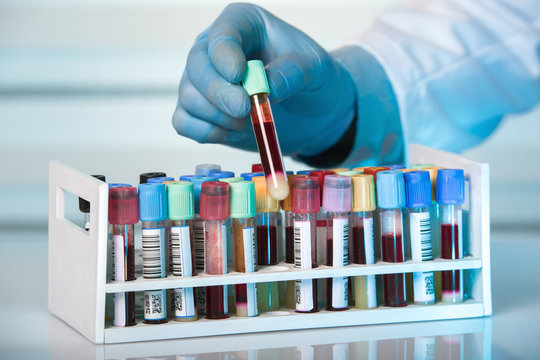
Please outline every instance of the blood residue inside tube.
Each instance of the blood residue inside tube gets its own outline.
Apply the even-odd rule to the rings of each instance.
[[[394,307],[406,305],[405,298],[405,291],[404,287],[405,283],[405,278],[403,273],[399,274],[387,274],[383,275],[384,299],[386,305]],[[389,234],[382,234],[382,257],[383,261],[388,262],[399,263],[404,261],[403,254],[401,234]]]
[[[441,224],[441,257],[445,259],[459,259],[459,229],[458,225],[452,224]],[[460,271],[442,271],[442,292],[460,292]]]

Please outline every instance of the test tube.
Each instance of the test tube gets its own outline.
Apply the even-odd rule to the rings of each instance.
[[[319,180],[315,177],[298,177],[292,179],[292,201],[291,208],[294,215],[294,266],[298,268],[309,269],[317,267],[316,215],[320,209],[320,199]],[[296,312],[318,312],[317,287],[317,282],[311,279],[295,280],[296,308]]]
[[[216,164],[197,164],[195,170],[195,174],[199,176],[208,176],[208,174],[212,171],[219,171],[221,170],[221,166]]]
[[[139,206],[137,189],[133,187],[118,187],[109,190],[109,222],[112,227],[112,238],[114,253],[113,258],[114,269],[113,280],[119,282],[135,280],[134,224],[138,223],[139,215]],[[114,316],[113,325],[122,327],[135,325],[135,292],[114,293]]]
[[[257,242],[257,262],[259,266],[277,265],[278,260],[278,246],[277,242],[278,224],[277,224],[280,208],[279,201],[271,197],[264,177],[253,177],[256,196],[257,226],[256,234]],[[266,283],[259,283],[257,291],[258,295],[258,306],[261,311],[273,311],[279,309],[279,294],[277,282],[270,282]]]
[[[263,172],[263,168],[262,164],[252,164],[251,169],[252,172]]]
[[[241,181],[243,182],[230,183],[231,208],[230,209],[232,242],[234,246],[235,258],[235,263],[234,267],[236,272],[250,273],[255,271],[256,257],[256,245],[255,234],[256,212],[255,189],[253,182]],[[235,284],[236,306],[236,316],[243,317],[252,317],[258,315],[257,296],[257,283],[250,283],[248,284]]]
[[[437,176],[437,199],[440,209],[440,214],[441,254],[441,258],[448,259],[461,259],[463,255],[462,220],[462,205],[465,199],[464,180],[464,174],[462,169],[439,169]],[[463,301],[463,277],[462,270],[442,271],[442,302],[457,303]]]
[[[167,206],[165,185],[157,183],[148,183],[139,185],[139,212],[142,225],[143,276],[150,279],[166,277],[166,264],[165,260],[166,256],[166,234],[165,230],[167,215]],[[150,324],[157,324],[167,322],[166,299],[166,294],[164,289],[144,291],[144,322]]]
[[[225,171],[221,170],[217,171],[215,170],[213,170],[209,172],[208,176],[218,178],[216,179],[230,178],[235,176],[234,172],[230,171]]]
[[[380,223],[382,258],[384,262],[399,263],[404,262],[405,258],[404,253],[404,242],[402,234],[403,224],[403,219],[402,208],[406,205],[403,173],[398,170],[380,171],[377,176],[377,200],[380,211]],[[395,307],[406,306],[405,277],[404,273],[398,274],[387,274],[383,275],[383,284],[385,305]]]
[[[326,265],[336,268],[341,268],[349,264],[349,214],[351,210],[351,178],[347,176],[337,175],[327,175],[324,182],[323,203],[323,208],[327,215],[327,250]],[[348,309],[348,277],[336,277],[327,279],[327,294],[326,309],[336,311]]]
[[[404,174],[406,197],[406,206],[408,210],[408,231],[411,249],[411,256],[413,261],[428,261],[433,259],[432,248],[432,226],[431,213],[430,209],[432,204],[431,187],[429,173],[426,171],[412,171]],[[435,304],[434,272],[429,272],[417,272],[413,273],[413,285],[414,303],[419,304]]]
[[[264,173],[262,172],[254,172],[250,173],[242,173],[240,176],[246,181],[250,181],[254,178],[252,177],[264,176]]]
[[[250,115],[254,132],[269,193],[271,197],[277,200],[282,200],[288,196],[289,189],[281,152],[268,96],[270,89],[267,80],[263,63],[259,60],[252,60],[247,62],[246,72],[243,82],[243,86],[250,98],[251,104],[251,108]]]
[[[179,182],[173,182],[166,185],[168,202],[168,214],[170,226],[170,235],[172,272],[174,276],[189,277],[194,275],[193,266],[195,262],[194,251],[194,240],[192,222],[194,215],[193,192],[193,183],[181,181]],[[197,320],[196,304],[195,299],[195,288],[176,288],[173,293],[171,306],[174,311],[175,321],[190,321]]]
[[[90,203],[86,200],[80,197],[79,198],[79,210],[83,213],[83,217],[84,229],[88,231],[90,228]],[[104,182],[106,181],[106,179],[104,175],[90,175],[93,177]]]
[[[202,182],[200,198],[200,204],[201,218],[203,219],[205,254],[205,274],[220,275],[227,273],[227,239],[228,233],[226,223],[230,213],[229,200],[229,184],[223,182],[213,181]],[[222,319],[228,317],[228,286],[218,286],[210,286],[206,288],[206,317],[209,319]]]
[[[373,175],[374,179],[374,182],[377,188],[377,174],[382,171],[386,171],[391,170],[391,168],[386,166],[379,166],[377,167],[367,167],[363,169],[363,174],[368,174]]]
[[[375,187],[372,175],[367,174],[357,175],[352,177],[352,214],[351,218],[352,226],[352,242],[351,247],[353,263],[360,264],[375,264],[374,235],[374,211],[376,210]],[[362,309],[369,309],[377,307],[377,287],[375,274],[374,275],[358,276],[353,278],[354,290],[355,307]]]
[[[163,176],[161,177],[156,177],[150,178],[145,182],[150,183],[162,183],[172,181],[174,181],[174,178],[172,177]]]
[[[147,183],[148,179],[158,177],[166,177],[166,173],[162,172],[146,172],[148,173],[143,173],[139,175],[140,182],[139,182],[140,184]]]

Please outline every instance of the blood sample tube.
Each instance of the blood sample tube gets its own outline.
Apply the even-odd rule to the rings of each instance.
[[[254,178],[252,177],[264,176],[264,173],[262,172],[254,172],[250,173],[242,173],[240,176],[246,181],[250,181]]]
[[[112,227],[113,254],[114,274],[113,280],[120,282],[135,280],[135,260],[134,237],[134,224],[138,223],[139,215],[139,205],[137,189],[133,187],[118,187],[109,190],[109,222]],[[131,326],[136,324],[135,319],[135,292],[114,293],[114,318],[113,322],[114,326]]]
[[[386,262],[399,263],[404,262],[405,258],[404,253],[404,243],[402,234],[403,224],[403,219],[402,208],[406,205],[403,173],[397,170],[380,171],[377,176],[377,200],[380,211],[380,225],[382,256],[382,260]],[[383,275],[383,284],[385,305],[393,307],[406,306],[405,277],[404,273],[398,274],[387,274]]]
[[[230,171],[222,171],[224,170],[216,171],[214,170],[209,172],[208,176],[217,178],[218,180],[220,179],[233,177],[235,176],[234,172]]]
[[[263,63],[259,60],[252,60],[247,62],[246,72],[243,82],[243,86],[250,98],[251,104],[251,108],[250,115],[255,135],[263,169],[265,175],[269,193],[271,197],[277,200],[282,200],[288,196],[289,189],[281,152],[268,96],[270,91]]]
[[[231,209],[230,209],[232,242],[234,247],[235,257],[234,269],[238,272],[249,273],[255,271],[256,257],[256,243],[255,238],[256,212],[255,189],[253,182],[242,181],[230,184]],[[243,317],[252,317],[258,315],[257,296],[257,283],[250,283],[248,284],[235,284],[236,305],[236,316]]]
[[[229,203],[230,198],[229,193],[229,184],[223,182],[213,181],[203,182],[201,189],[200,200],[201,217],[203,220],[205,252],[205,274],[220,275],[227,273],[227,239],[228,233],[226,225],[226,221],[229,217],[230,212]],[[206,317],[209,319],[222,319],[228,317],[228,286],[217,285],[206,287]]]
[[[298,177],[292,179],[292,202],[291,206],[294,217],[294,243],[295,267],[309,269],[317,267],[316,215],[320,209],[320,197],[319,182],[318,178],[309,176],[310,177]],[[296,312],[318,312],[317,287],[317,282],[310,279],[304,280],[296,280]]]
[[[189,182],[181,181],[167,184],[168,214],[170,226],[170,236],[172,272],[174,276],[186,277],[190,277],[194,275],[193,267],[195,262],[194,251],[194,241],[192,223],[194,216],[193,191],[193,184]],[[196,304],[195,299],[195,288],[176,288],[173,293],[171,306],[174,311],[175,321],[190,321],[197,320]]]
[[[148,183],[139,185],[139,213],[142,224],[143,278],[166,278],[166,247],[165,230],[167,215],[167,207],[165,185],[156,183]],[[144,292],[144,322],[151,324],[167,323],[166,298],[165,290],[150,290]]]
[[[172,177],[163,176],[161,177],[156,177],[150,178],[145,182],[150,183],[162,183],[170,181],[174,181],[174,178]]]
[[[195,170],[195,174],[199,176],[208,176],[208,174],[212,171],[219,171],[221,170],[221,166],[216,164],[197,164]]]
[[[205,265],[205,243],[204,238],[205,238],[203,221],[200,216],[200,201],[201,187],[204,182],[217,180],[217,178],[195,175],[184,176],[179,179],[187,179],[194,184],[194,218],[192,222],[193,227],[194,245],[194,252],[195,260],[194,267],[195,273],[204,273]],[[196,290],[196,305],[199,316],[200,315],[206,314],[206,287],[198,287]]]
[[[149,172],[145,173],[139,174],[140,184],[147,183],[148,179],[158,177],[166,177],[166,173],[162,172]]]
[[[251,169],[252,172],[263,172],[263,168],[262,164],[252,164]]]
[[[83,217],[84,229],[88,231],[90,228],[90,203],[84,199],[80,197],[79,198],[79,210],[83,213]],[[90,175],[93,177],[104,182],[106,181],[105,176],[103,175]]]
[[[278,219],[280,207],[279,201],[271,197],[264,177],[254,177],[253,179],[256,195],[257,226],[256,230],[257,246],[257,262],[259,266],[277,265],[278,261],[278,247],[277,243],[278,239]],[[258,306],[261,311],[273,311],[279,309],[279,294],[277,281],[267,283],[259,283],[257,291],[258,295]]]
[[[349,264],[349,214],[351,210],[351,178],[347,176],[337,175],[327,175],[324,182],[323,203],[323,208],[327,215],[327,250],[326,265],[336,268],[341,268]],[[348,277],[335,277],[327,279],[327,295],[326,310],[344,310],[348,309]]]
[[[375,187],[372,175],[366,174],[352,176],[352,214],[351,218],[352,226],[352,262],[358,264],[375,264],[374,238],[374,211],[376,210]],[[358,276],[353,278],[354,288],[355,307],[362,309],[369,309],[377,307],[377,287],[375,274],[374,275]]]
[[[465,192],[464,187],[464,174],[462,169],[439,169],[437,176],[437,199],[440,209],[441,258],[448,259],[461,259],[463,255],[462,220],[462,205],[464,201]],[[462,270],[442,271],[442,302],[456,303],[463,301],[463,277]]]
[[[412,171],[404,174],[406,197],[406,202],[408,217],[408,231],[411,250],[411,256],[413,261],[428,261],[433,259],[432,248],[432,225],[430,209],[432,205],[431,189],[431,185],[428,172],[424,171]],[[417,272],[413,273],[413,285],[414,303],[419,304],[435,304],[434,272],[429,272]]]

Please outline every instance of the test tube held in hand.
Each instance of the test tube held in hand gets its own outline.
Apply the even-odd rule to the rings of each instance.
[[[228,232],[226,223],[230,214],[229,199],[229,184],[217,181],[209,181],[202,183],[200,198],[200,205],[201,217],[203,221],[205,254],[205,274],[220,275],[227,273],[227,240]],[[227,286],[214,285],[206,288],[206,317],[210,319],[222,319],[228,317],[228,299]]]
[[[137,189],[133,187],[120,187],[109,189],[109,222],[112,228],[113,256],[114,271],[113,272],[113,280],[119,282],[135,280],[135,260],[134,237],[134,225],[139,221],[139,205]],[[114,293],[114,316],[113,325],[122,327],[135,325],[135,292]]]
[[[251,104],[251,108],[250,115],[263,169],[268,187],[268,191],[272,197],[277,200],[282,200],[288,196],[289,188],[278,139],[268,96],[270,91],[263,63],[259,60],[252,60],[247,62],[246,72],[243,82],[243,86],[250,98]]]
[[[294,214],[294,266],[298,268],[309,269],[317,267],[316,215],[320,209],[320,199],[319,180],[315,177],[298,177],[292,179],[292,202],[291,207]],[[296,312],[318,312],[317,281],[310,279],[304,280],[296,280],[295,287]]]
[[[462,205],[465,199],[464,178],[463,170],[459,169],[439,169],[437,177],[437,200],[440,210],[441,258],[448,259],[461,259],[463,255],[462,220]],[[457,303],[463,301],[463,270],[442,271],[442,302]]]
[[[402,208],[406,205],[403,173],[397,170],[380,171],[377,175],[377,200],[380,211],[380,228],[381,238],[382,260],[386,262],[401,263],[405,261],[403,233],[403,217]],[[395,307],[406,306],[405,273],[387,274],[383,275],[383,285],[385,305]]]
[[[234,246],[235,258],[235,271],[239,272],[248,273],[255,271],[256,257],[256,248],[255,231],[256,213],[255,190],[254,183],[250,181],[244,181],[240,182],[230,183],[231,209],[230,208],[232,245]],[[236,316],[243,317],[250,317],[258,315],[257,297],[257,283],[250,283],[248,284],[235,284],[236,306]]]

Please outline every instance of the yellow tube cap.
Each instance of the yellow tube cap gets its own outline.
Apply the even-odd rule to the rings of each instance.
[[[426,167],[420,170],[424,171],[428,171],[430,175],[431,186],[432,192],[432,200],[436,201],[436,191],[437,173],[439,169],[445,169],[445,167],[437,166],[433,166],[429,167]]]
[[[256,200],[256,209],[258,213],[262,213],[277,212],[280,210],[280,204],[279,200],[276,200],[271,197],[268,191],[266,180],[264,176],[259,176],[257,177],[253,177],[252,180],[255,184]]]
[[[352,212],[368,211],[372,211],[376,209],[375,188],[374,179],[373,175],[365,174],[367,175],[361,174],[363,175],[356,175],[351,177],[353,193],[352,196]]]
[[[349,171],[351,170],[348,168],[336,168],[334,169],[329,169],[330,171],[334,171],[336,174],[340,172]]]

